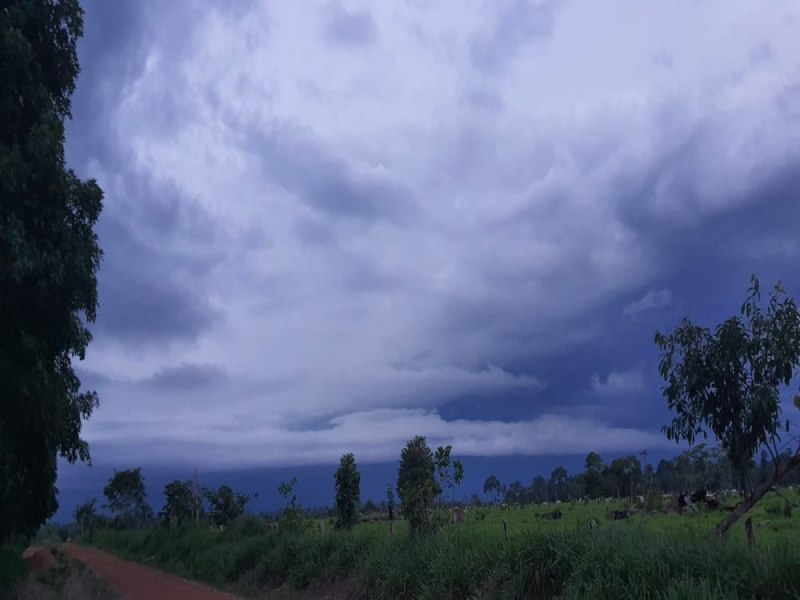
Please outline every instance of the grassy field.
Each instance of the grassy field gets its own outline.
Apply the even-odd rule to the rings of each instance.
[[[606,511],[623,508],[621,503],[560,504],[563,518],[554,522],[539,516],[556,505],[471,511],[464,524],[449,526],[435,535],[411,536],[402,521],[391,537],[385,521],[359,525],[351,532],[326,531],[322,536],[316,525],[303,533],[270,531],[256,518],[243,519],[222,533],[206,527],[119,532],[95,531],[85,542],[189,578],[249,594],[289,583],[299,589],[346,579],[359,596],[374,598],[692,598],[777,598],[800,597],[800,512],[788,518],[783,513],[784,500],[773,496],[752,513],[759,548],[748,549],[741,522],[725,540],[716,540],[712,529],[723,513],[705,511],[698,515],[638,514],[627,520],[611,522]],[[502,522],[506,521],[509,538],[505,539]]]

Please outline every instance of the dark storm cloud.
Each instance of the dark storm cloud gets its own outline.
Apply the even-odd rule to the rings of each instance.
[[[511,0],[497,3],[497,11],[495,22],[485,31],[478,32],[470,45],[470,54],[474,65],[484,71],[492,72],[501,70],[510,62],[514,60],[525,45],[550,36],[553,32],[556,12],[563,0],[546,0],[539,2],[532,0]]]
[[[73,121],[67,124],[67,155],[69,163],[83,177],[99,177],[105,193],[104,208],[98,227],[98,235],[104,254],[98,278],[98,317],[93,329],[99,338],[108,337],[128,343],[160,343],[174,339],[192,340],[220,317],[211,307],[194,280],[203,276],[220,258],[209,251],[195,252],[190,246],[214,241],[217,236],[213,222],[196,203],[187,201],[174,186],[136,167],[133,155],[115,137],[115,116],[118,105],[124,100],[127,88],[143,69],[147,53],[151,3],[124,1],[111,3],[93,3],[87,13],[79,52],[82,68],[73,102]]]
[[[247,145],[272,183],[277,184],[322,215],[328,218],[343,218],[364,221],[387,220],[397,223],[407,222],[416,212],[417,206],[413,191],[408,186],[394,178],[381,165],[352,165],[334,151],[317,142],[301,130],[279,124],[267,131],[249,132]]]
[[[144,381],[145,384],[156,388],[178,390],[204,389],[229,380],[226,372],[215,365],[184,363],[179,366],[162,368],[150,378]]]
[[[377,28],[371,13],[367,9],[351,12],[337,5],[332,11],[325,25],[325,34],[328,39],[338,44],[348,46],[361,46],[373,43],[377,38]]]
[[[173,449],[194,461],[200,443],[218,463],[328,461],[351,449],[367,460],[386,459],[412,434],[427,433],[464,451],[487,455],[650,446],[664,440],[655,430],[666,420],[652,332],[674,326],[684,313],[710,327],[736,311],[753,270],[768,284],[781,277],[796,296],[800,181],[796,147],[797,81],[787,62],[794,43],[774,28],[783,18],[766,14],[737,58],[701,39],[675,37],[682,19],[663,24],[649,13],[577,3],[562,12],[558,1],[487,3],[448,8],[373,5],[370,13],[319,10],[312,18],[297,2],[251,4],[233,16],[220,4],[199,12],[179,3],[107,3],[87,25],[85,72],[76,100],[76,124],[68,134],[71,161],[84,177],[98,174],[107,196],[99,232],[106,256],[100,275],[99,343],[86,381],[104,390],[104,412],[87,429],[107,452],[163,460]],[[418,35],[392,36],[392,54],[373,52],[379,23],[418,23]],[[708,26],[717,37],[734,27],[735,15],[721,2]],[[646,33],[609,42],[603,35],[620,24]],[[540,86],[530,71],[559,74]],[[597,39],[585,36],[586,23],[597,24]],[[770,52],[747,52],[770,39]],[[261,38],[260,23],[274,24]],[[331,51],[336,44],[356,51]]]

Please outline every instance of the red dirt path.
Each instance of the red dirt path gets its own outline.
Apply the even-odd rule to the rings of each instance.
[[[84,564],[97,576],[103,579],[125,600],[233,600],[235,596],[217,591],[197,583],[178,578],[149,567],[123,560],[103,551],[67,543],[63,546],[68,556]]]

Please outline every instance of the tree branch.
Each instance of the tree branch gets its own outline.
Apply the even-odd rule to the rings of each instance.
[[[775,486],[780,483],[785,476],[800,465],[800,447],[797,453],[793,456],[787,464],[785,469],[778,468],[776,473],[766,482],[760,485],[752,494],[748,494],[746,498],[739,504],[734,509],[723,521],[718,524],[716,529],[719,536],[723,536],[735,523],[751,509],[770,491],[774,490]]]

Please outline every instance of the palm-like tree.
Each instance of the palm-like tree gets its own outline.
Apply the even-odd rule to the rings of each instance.
[[[483,491],[485,495],[491,494],[494,503],[496,503],[497,495],[501,492],[502,486],[499,480],[495,475],[491,475],[485,482],[483,487]]]

